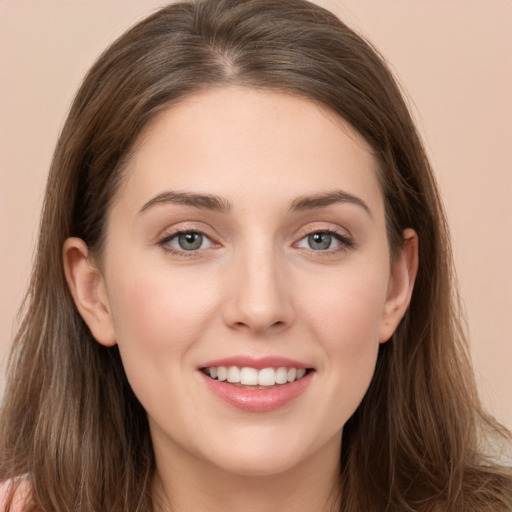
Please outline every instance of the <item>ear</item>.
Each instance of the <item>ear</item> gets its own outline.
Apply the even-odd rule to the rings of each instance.
[[[71,293],[77,308],[80,314],[88,326],[95,339],[101,344],[107,346],[112,346],[116,344],[116,336],[104,279],[99,270],[90,257],[87,246],[84,241],[78,238],[68,238],[65,242],[63,248],[63,262],[66,279]]]
[[[398,254],[392,263],[387,296],[384,308],[379,338],[380,343],[386,342],[390,338],[405,314],[411,300],[413,289],[418,267],[418,238],[416,232],[410,228],[403,231],[403,242]]]

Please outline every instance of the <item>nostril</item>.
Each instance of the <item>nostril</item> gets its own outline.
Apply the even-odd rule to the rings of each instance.
[[[287,322],[280,320],[274,322],[264,323],[261,325],[256,324],[256,322],[250,322],[238,321],[233,323],[232,327],[236,329],[247,329],[257,331],[264,331],[272,330],[270,331],[278,330],[284,328],[287,324]]]

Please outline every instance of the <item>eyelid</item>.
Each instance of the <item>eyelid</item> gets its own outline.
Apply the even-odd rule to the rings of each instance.
[[[205,251],[212,248],[218,248],[223,245],[216,240],[219,238],[208,233],[209,229],[202,229],[194,222],[191,223],[185,222],[167,229],[158,237],[157,244],[159,246],[167,252],[181,256],[188,257],[198,256]],[[353,238],[348,229],[323,223],[316,223],[318,224],[309,225],[297,230],[292,247],[307,250],[319,255],[324,254],[325,256],[354,248],[355,244]],[[317,233],[325,233],[333,236],[339,242],[339,246],[331,249],[320,250],[304,247],[300,247],[298,244],[311,235]],[[173,246],[169,242],[181,234],[196,233],[209,240],[209,247],[188,250]]]
[[[209,240],[212,245],[214,244],[214,243],[208,235],[204,233],[197,230],[178,230],[180,231],[175,231],[175,232],[168,235],[161,240],[160,243],[168,243],[172,240],[176,239],[177,238],[181,235],[193,233],[199,235],[205,239]]]
[[[183,223],[175,227],[169,228],[160,235],[158,237],[157,245],[167,252],[178,256],[191,257],[198,256],[203,252],[211,248],[219,247],[221,246],[212,235],[208,234],[205,229],[198,228],[197,224],[193,223]],[[172,245],[169,242],[177,237],[181,234],[185,234],[188,233],[196,233],[209,240],[210,244],[208,247],[188,251]]]
[[[335,233],[346,236],[348,238],[352,238],[350,231],[346,228],[337,225],[330,222],[313,222],[296,231],[298,236],[307,236],[307,235],[319,232],[330,232]]]
[[[354,248],[355,244],[354,240],[351,234],[348,230],[337,226],[316,224],[302,229],[297,235],[296,240],[293,244],[294,247],[311,251],[319,255],[327,255]],[[332,235],[340,244],[341,246],[333,249],[317,250],[311,248],[299,247],[298,244],[311,235],[317,233],[324,233]]]

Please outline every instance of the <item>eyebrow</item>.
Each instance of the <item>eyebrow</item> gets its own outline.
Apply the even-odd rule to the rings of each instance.
[[[229,213],[232,209],[232,204],[228,201],[220,196],[209,194],[205,194],[175,191],[165,191],[152,198],[143,205],[139,212],[142,213],[156,205],[168,203],[185,205],[200,209],[212,210],[222,213]],[[290,204],[289,210],[293,212],[311,210],[322,208],[338,203],[347,203],[354,204],[360,207],[364,210],[372,217],[372,212],[366,203],[358,197],[341,190],[333,191],[306,196],[301,196],[293,200]]]
[[[368,213],[371,218],[372,216],[372,212],[366,203],[358,197],[341,190],[336,190],[331,192],[315,194],[310,196],[301,196],[291,202],[290,209],[292,211],[302,211],[323,208],[338,203],[347,203],[354,204],[360,207]]]
[[[142,213],[154,206],[159,204],[168,203],[179,204],[193,207],[195,208],[216,211],[223,213],[229,212],[232,208],[231,203],[219,196],[208,194],[203,194],[175,191],[166,191],[154,197],[145,203],[138,213]]]

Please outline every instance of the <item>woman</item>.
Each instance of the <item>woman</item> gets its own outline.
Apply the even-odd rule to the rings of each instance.
[[[328,12],[301,0],[212,1],[172,4],[144,20],[115,42],[91,69],[77,95],[56,148],[47,189],[38,251],[26,315],[16,339],[2,414],[0,474],[9,499],[37,510],[313,510],[372,511],[395,510],[509,510],[512,505],[510,471],[484,454],[481,441],[506,439],[508,434],[485,415],[478,402],[454,298],[448,234],[437,190],[419,138],[391,74],[369,45]]]

